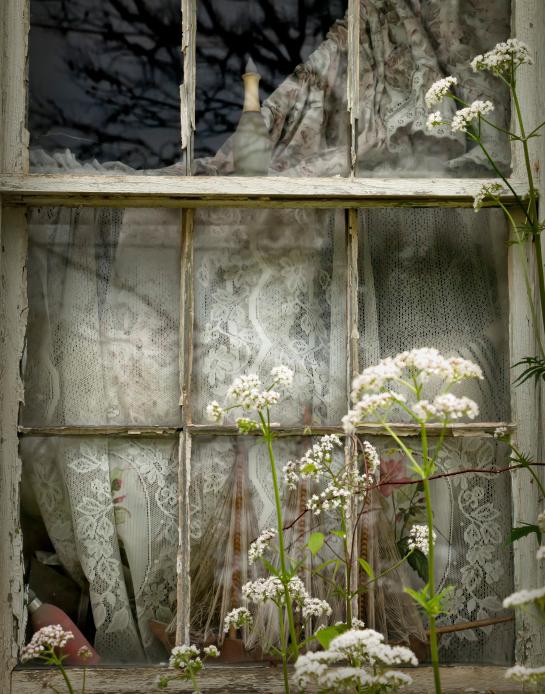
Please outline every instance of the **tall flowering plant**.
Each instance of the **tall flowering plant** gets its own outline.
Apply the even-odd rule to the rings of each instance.
[[[538,355],[526,357],[518,364],[525,367],[519,378],[521,382],[529,378],[545,379],[545,352],[540,333],[545,327],[545,275],[541,242],[541,234],[545,225],[539,218],[537,202],[538,196],[530,156],[529,142],[538,136],[545,123],[528,125],[521,108],[518,86],[518,74],[522,66],[534,64],[529,49],[524,43],[516,39],[510,39],[497,45],[484,55],[477,55],[471,62],[472,71],[490,73],[505,84],[511,96],[514,112],[515,132],[501,127],[493,121],[494,104],[488,100],[477,100],[469,103],[460,98],[456,91],[458,80],[456,76],[448,76],[434,83],[426,93],[426,102],[429,109],[439,106],[445,99],[452,99],[459,108],[450,121],[446,120],[440,109],[429,114],[428,123],[430,130],[439,126],[447,126],[455,133],[463,133],[480,148],[500,181],[484,184],[477,193],[474,200],[474,207],[476,212],[487,203],[493,203],[501,207],[509,221],[513,234],[513,241],[517,244],[523,269],[527,294],[532,316]],[[483,135],[483,125],[491,127],[522,147],[528,186],[528,196],[521,197],[513,187],[488,150]],[[537,298],[530,282],[530,272],[523,246],[528,240],[532,241],[535,250],[538,278],[539,294]],[[514,217],[512,210],[502,202],[501,195],[508,191],[512,194],[523,219],[522,223]]]
[[[430,478],[436,471],[438,457],[443,445],[446,428],[449,423],[464,417],[472,419],[478,415],[478,405],[468,397],[455,395],[450,389],[468,379],[483,379],[481,369],[472,362],[458,357],[446,358],[435,349],[423,348],[404,352],[393,358],[385,358],[377,364],[364,370],[353,382],[351,395],[353,407],[342,420],[346,434],[353,434],[359,425],[372,420],[378,421],[405,454],[411,469],[422,482],[426,512],[426,525],[412,527],[408,546],[417,549],[428,556],[428,581],[420,591],[404,588],[427,614],[429,622],[431,656],[436,694],[441,692],[436,620],[443,610],[444,591],[437,594],[435,584],[435,539],[430,484]],[[410,448],[387,422],[387,413],[395,407],[400,409],[419,427],[420,451]],[[435,446],[429,441],[427,426],[431,423],[440,424]],[[433,384],[436,394],[432,399],[425,398],[425,388]]]

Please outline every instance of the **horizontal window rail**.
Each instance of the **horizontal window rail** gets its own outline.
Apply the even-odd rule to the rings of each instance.
[[[33,174],[27,175],[8,174],[0,176],[0,191],[3,206],[58,206],[175,207],[298,207],[302,206],[328,208],[389,207],[470,207],[480,186],[497,179],[413,178],[356,178],[352,177],[292,178],[279,176],[263,177],[231,177],[116,175]],[[528,183],[511,179],[510,185],[518,196],[525,197]],[[506,188],[502,199],[507,205],[515,201],[514,193]]]

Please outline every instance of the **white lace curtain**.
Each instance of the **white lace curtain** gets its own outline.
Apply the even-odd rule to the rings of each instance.
[[[126,424],[179,424],[178,355],[180,220],[177,212],[166,210],[63,210],[35,210],[30,217],[29,299],[30,303],[24,422],[29,425]],[[263,373],[282,360],[296,367],[296,397],[278,416],[284,424],[336,423],[347,407],[345,281],[346,256],[343,212],[300,210],[265,211],[214,210],[198,212],[195,233],[195,345],[193,419],[202,422],[204,405],[211,398],[220,399],[234,375],[249,369]],[[99,648],[107,658],[130,660],[164,657],[150,631],[149,620],[169,621],[174,607],[176,532],[176,442],[63,437],[23,440],[24,467],[59,558],[76,580],[88,580]],[[484,368],[488,380],[475,395],[487,419],[507,417],[505,272],[501,260],[505,236],[498,216],[471,213],[423,210],[375,211],[361,214],[360,283],[361,366],[404,348],[426,344],[476,359]],[[459,66],[473,46],[480,51],[507,27],[506,1],[366,0],[362,4],[362,92],[359,148],[362,170],[407,172],[431,156],[443,171],[477,157],[459,138],[447,145],[423,133],[423,97],[428,83]],[[320,48],[275,91],[262,107],[275,144],[271,173],[323,175],[342,172],[346,159],[343,113],[346,76],[346,22],[338,22]],[[496,613],[499,598],[510,590],[509,558],[501,547],[509,518],[497,514],[509,499],[507,482],[478,476],[436,487],[438,507],[449,511],[438,519],[444,554],[442,580],[458,584],[454,620],[465,620]],[[238,457],[232,442],[195,443],[192,467],[193,551],[210,541],[209,531]],[[487,630],[471,630],[447,643],[452,659],[509,659],[512,639],[506,627],[502,649],[492,648]],[[491,441],[454,442],[445,448],[445,465],[489,466],[497,454]],[[270,524],[271,493],[257,455],[249,451],[247,479],[260,529]],[[34,171],[82,170],[69,154],[33,153]],[[229,141],[213,159],[197,162],[197,172],[226,174],[233,170]],[[127,167],[94,163],[82,166],[100,173]],[[470,81],[468,89],[490,94],[488,83]],[[222,566],[210,568],[215,581]],[[503,144],[490,140],[500,154]]]

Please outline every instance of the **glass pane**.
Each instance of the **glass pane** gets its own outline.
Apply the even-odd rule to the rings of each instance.
[[[483,474],[469,473],[436,479],[431,482],[435,529],[437,536],[436,567],[437,589],[454,586],[454,591],[449,604],[450,612],[439,619],[440,626],[455,625],[465,628],[440,636],[441,661],[452,662],[506,665],[511,663],[514,641],[514,622],[503,622],[480,628],[468,623],[509,616],[502,608],[502,601],[513,589],[512,551],[506,542],[511,528],[510,478],[508,474]],[[381,463],[381,484],[363,523],[364,532],[359,536],[366,540],[367,561],[377,568],[383,565],[388,538],[388,528],[392,528],[396,545],[402,555],[406,553],[406,542],[410,528],[415,524],[425,523],[425,509],[423,495],[416,484],[395,484],[415,477],[408,469],[408,461],[391,438],[373,436],[370,441],[379,449]],[[508,466],[509,454],[507,446],[490,438],[448,438],[439,454],[436,474],[457,472],[466,469],[480,470],[499,469]],[[371,603],[376,607],[364,618],[370,627],[382,629],[383,615],[371,592],[365,596],[362,615]],[[412,569],[411,586],[419,589],[424,583]],[[405,443],[415,452],[421,451],[417,439],[406,439]],[[432,438],[430,442],[433,451],[437,440]]]
[[[240,374],[257,373],[266,385],[272,367],[283,363],[296,371],[292,395],[274,413],[275,420],[292,425],[330,422],[338,425],[346,407],[346,256],[343,211],[313,210],[267,210],[213,209],[197,211],[195,234],[195,271],[194,284],[195,306],[193,384],[193,417],[196,422],[204,422],[206,405],[213,399],[222,402],[231,383]]]
[[[191,576],[192,594],[191,629],[192,637],[201,642],[217,641],[222,635],[223,616],[232,609],[244,605],[241,588],[247,581],[266,575],[260,560],[249,565],[247,554],[249,546],[264,530],[277,527],[272,477],[266,446],[261,438],[224,436],[210,437],[193,437],[192,448],[190,504],[191,520]],[[299,519],[285,534],[286,551],[293,559],[306,559],[298,574],[311,594],[328,600],[334,609],[333,622],[343,619],[343,608],[334,588],[311,572],[332,556],[332,550],[325,547],[313,558],[304,547],[311,532],[334,530],[339,525],[332,514],[317,516],[305,511],[308,497],[319,490],[316,483],[308,481],[299,484],[296,490],[289,490],[283,484],[282,468],[289,461],[302,457],[317,439],[307,437],[276,438],[273,445],[281,490],[285,528]],[[276,616],[267,606],[258,608],[254,628],[244,635],[244,642],[252,659],[259,659],[277,639]],[[279,560],[273,550],[263,556],[274,564]],[[334,462],[339,466],[343,464],[343,453],[340,449]],[[338,538],[332,537],[333,549],[339,552]],[[324,572],[330,579],[333,567]],[[342,568],[337,577],[341,581]],[[230,643],[225,650],[235,647]]]
[[[179,374],[180,212],[175,210],[55,209],[32,209],[29,219],[28,295],[29,305],[23,422],[27,425],[101,425],[147,424],[176,425],[179,421]]]
[[[302,0],[296,3],[291,0],[204,0],[198,3],[195,167],[198,174],[279,175],[314,176],[346,174],[348,166],[348,127],[346,103],[347,30],[345,15],[347,0]]]
[[[29,65],[30,94],[29,105],[29,123],[32,167],[34,171],[79,171],[91,172],[129,173],[133,169],[163,169],[180,162],[180,108],[179,87],[182,78],[180,0],[104,0],[98,3],[88,0],[32,0]]]
[[[501,80],[483,72],[473,73],[469,62],[477,55],[487,51],[510,36],[510,0],[420,0],[413,2],[394,0],[361,0],[360,104],[358,142],[358,174],[364,176],[481,176],[494,175],[482,151],[462,133],[453,133],[446,125],[429,131],[426,126],[428,112],[442,109],[446,120],[450,120],[457,106],[448,98],[443,105],[428,109],[425,103],[425,93],[434,82],[449,75],[458,77],[457,96],[470,103],[478,99],[493,101],[496,109],[489,119],[504,128],[509,126],[509,95]],[[510,167],[510,146],[506,137],[486,126],[482,136],[489,152],[507,174]]]
[[[73,438],[69,437],[29,438],[20,443],[23,465],[22,520],[26,581],[41,602],[63,610],[98,652],[102,663],[123,662],[163,661],[167,658],[168,627],[176,612],[176,556],[178,540],[177,481],[178,440]],[[49,615],[31,611],[28,639],[36,626]]]
[[[477,215],[471,210],[441,209],[379,209],[360,212],[359,288],[360,334],[360,367],[365,368],[384,358],[417,347],[433,347],[450,356],[459,355],[480,364],[485,380],[465,382],[460,388],[480,405],[480,421],[509,421],[509,383],[507,265],[507,230],[502,211],[488,210]],[[400,411],[395,417],[405,418]]]

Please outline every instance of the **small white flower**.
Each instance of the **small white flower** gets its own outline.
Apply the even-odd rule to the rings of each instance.
[[[493,435],[495,439],[501,439],[507,436],[509,432],[507,428],[507,427],[502,426],[498,426],[494,431]]]
[[[273,379],[273,385],[281,385],[286,387],[290,387],[293,383],[294,373],[291,369],[283,365],[275,367],[271,370],[271,376]]]
[[[266,549],[268,549],[270,542],[277,534],[277,531],[273,528],[266,530],[254,541],[251,544],[248,551],[248,559],[250,564],[254,563],[258,558],[262,557]]]
[[[541,545],[538,549],[536,553],[536,558],[538,561],[545,560],[545,545]]]
[[[382,389],[389,381],[397,379],[401,376],[401,369],[393,358],[389,357],[381,360],[377,365],[368,367],[353,380],[352,387],[351,398],[353,402],[358,401],[366,392],[376,392]]]
[[[206,656],[213,657],[219,657],[220,653],[216,646],[215,645],[211,645],[204,648],[203,651]]]
[[[385,392],[375,393],[362,396],[360,400],[356,402],[353,408],[342,419],[344,431],[348,434],[353,432],[357,426],[369,416],[379,411],[384,411],[390,409],[393,405],[405,402],[406,398],[403,394],[389,391]]]
[[[442,115],[440,111],[436,111],[428,115],[426,126],[428,130],[432,130],[436,127],[444,124],[445,122]]]
[[[332,612],[332,608],[326,601],[309,597],[304,600],[302,607],[302,613],[304,620],[313,617],[330,616]]]
[[[452,87],[458,84],[457,78],[453,76],[448,76],[435,82],[428,90],[425,96],[425,101],[428,108],[431,108],[442,101],[450,92]]]
[[[514,593],[507,597],[503,601],[503,608],[511,608],[523,606],[535,602],[540,602],[545,600],[545,585],[544,587],[528,590],[524,589]]]
[[[469,106],[461,109],[456,112],[451,123],[451,130],[454,132],[467,132],[467,130],[472,121],[494,110],[494,106],[491,101],[476,100]]]
[[[364,621],[358,618],[353,618],[352,621],[352,628],[355,629],[360,629],[360,630],[365,628],[365,624]]]
[[[206,408],[206,414],[208,419],[215,422],[220,423],[222,422],[224,415],[224,410],[217,401],[212,401]]]
[[[253,622],[250,612],[245,607],[240,607],[232,610],[225,616],[223,625],[224,633],[228,633],[231,628],[238,629],[244,626],[251,626]]]
[[[458,419],[465,417],[473,420],[478,414],[478,406],[474,401],[464,396],[458,397],[450,393],[437,396],[431,403],[426,400],[419,401],[411,408],[415,415],[422,421],[427,421],[435,419],[444,421]]]
[[[412,526],[409,532],[408,547],[412,550],[417,549],[427,556],[429,553],[429,530],[427,525],[421,525],[417,524],[417,525]],[[433,530],[433,540],[436,541],[436,534]]]
[[[247,434],[257,429],[259,425],[257,422],[251,419],[242,417],[236,419],[236,424],[239,432],[243,434]]]
[[[376,475],[380,467],[380,458],[378,453],[375,447],[368,441],[364,440],[363,444],[364,452],[364,456],[367,473],[372,476]]]
[[[503,186],[498,183],[486,183],[482,184],[479,190],[475,196],[473,206],[476,213],[480,209],[485,201],[490,198],[495,198],[503,192]]]
[[[483,55],[477,55],[471,62],[471,66],[474,72],[487,70],[499,76],[523,64],[534,64],[529,49],[526,44],[517,39],[508,39],[507,41],[499,43],[491,50]]]
[[[23,663],[36,658],[43,656],[49,651],[57,649],[62,651],[66,644],[75,637],[71,631],[65,631],[61,625],[50,625],[41,628],[34,634],[29,644],[22,648],[20,658]]]
[[[536,682],[545,677],[545,666],[534,668],[530,668],[520,665],[516,665],[506,670],[505,677],[508,679],[514,680],[523,683]]]
[[[202,662],[199,656],[200,655],[200,651],[196,645],[182,645],[173,647],[169,660],[169,669],[186,670],[190,665],[194,672],[198,672],[202,667]]]

